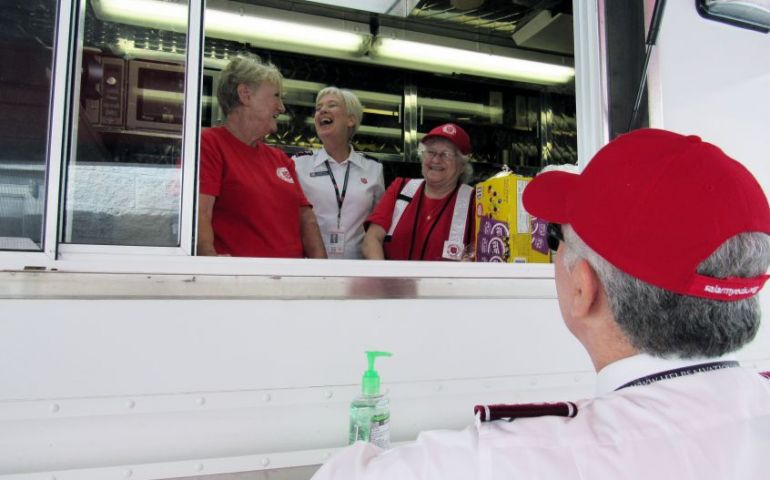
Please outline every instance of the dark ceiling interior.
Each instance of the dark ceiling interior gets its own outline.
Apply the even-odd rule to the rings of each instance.
[[[572,0],[418,0],[396,0],[414,5],[407,17],[370,14],[364,11],[330,6],[303,0],[241,0],[248,3],[330,17],[347,19],[367,23],[374,21],[382,25],[508,47],[514,47],[569,56],[573,55]],[[55,17],[50,11],[50,1],[31,0],[23,3],[11,2],[14,6],[7,11],[8,15],[18,14],[28,20],[39,17],[47,23]]]
[[[311,14],[410,30],[490,44],[569,56],[573,55],[572,0],[419,0],[407,17],[371,14],[357,9],[335,7],[304,0],[247,0],[254,4]],[[396,4],[407,0],[394,0]]]
[[[572,2],[567,0],[421,0],[408,17],[419,22],[430,22],[434,27],[443,28],[446,32],[458,31],[487,38],[491,37],[497,39],[495,43],[508,44],[513,40],[513,46],[562,54],[572,54]]]

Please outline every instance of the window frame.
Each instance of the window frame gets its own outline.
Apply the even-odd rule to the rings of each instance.
[[[43,247],[41,252],[0,252],[0,270],[48,270],[74,272],[239,275],[265,275],[275,277],[388,277],[465,279],[484,278],[544,278],[554,276],[551,264],[522,264],[506,266],[476,263],[428,262],[248,258],[196,257],[194,251],[197,229],[197,186],[201,105],[199,101],[203,71],[203,50],[206,0],[188,0],[188,15],[182,167],[182,183],[179,230],[181,243],[179,247],[148,247],[60,244],[66,173],[64,167],[73,151],[72,105],[79,101],[78,70],[72,68],[82,50],[85,0],[59,2],[53,72],[46,182],[46,215]],[[575,41],[576,95],[579,162],[581,166],[608,140],[606,82],[603,77],[602,33],[599,28],[604,1],[588,2],[573,0]]]

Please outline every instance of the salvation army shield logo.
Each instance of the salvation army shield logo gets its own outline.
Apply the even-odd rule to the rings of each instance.
[[[294,184],[294,181],[289,171],[286,167],[280,167],[276,169],[276,174],[278,178],[288,183]]]
[[[442,256],[444,258],[452,260],[461,260],[463,255],[464,247],[462,244],[455,243],[450,241],[445,241]]]

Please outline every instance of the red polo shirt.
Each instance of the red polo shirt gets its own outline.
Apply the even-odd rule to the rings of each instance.
[[[201,137],[200,178],[200,193],[215,196],[212,224],[215,237],[214,245],[217,252],[235,256],[301,258],[304,254],[300,231],[300,207],[311,206],[302,191],[295,172],[294,163],[279,149],[260,143],[253,147],[241,142],[224,127],[215,127],[203,130]]]

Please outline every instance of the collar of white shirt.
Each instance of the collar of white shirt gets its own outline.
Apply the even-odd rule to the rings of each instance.
[[[327,152],[324,148],[320,148],[316,153],[313,165],[314,168],[319,166],[325,162],[323,161],[329,160],[330,163],[335,161]],[[363,159],[361,155],[356,152],[351,145],[349,157],[344,161],[348,161],[357,166],[362,168],[362,163]]]
[[[608,365],[598,372],[595,392],[597,397],[608,393],[627,383],[640,378],[657,373],[704,363],[736,360],[734,354],[716,358],[693,358],[683,359],[675,357],[667,358],[654,357],[647,354],[639,354],[619,360]]]

